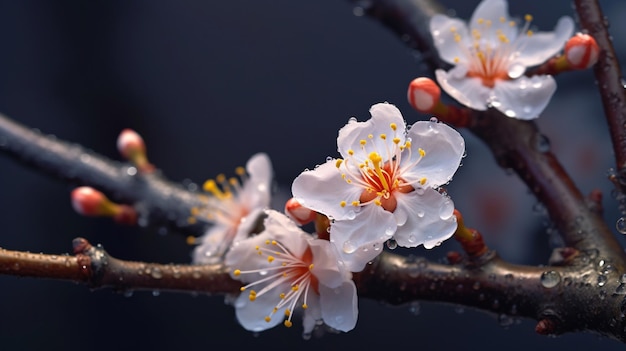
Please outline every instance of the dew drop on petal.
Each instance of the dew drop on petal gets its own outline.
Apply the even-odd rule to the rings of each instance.
[[[439,209],[439,215],[442,220],[447,220],[451,217],[452,217],[454,210],[454,205],[451,200],[447,200],[445,201],[444,201]]]
[[[429,121],[435,123],[439,122],[438,121],[438,118],[433,116],[433,117],[430,118]]]
[[[357,118],[355,117],[350,117],[348,120],[349,125],[351,123],[355,123],[357,122]]]
[[[350,241],[349,240],[343,243],[345,244],[342,245],[342,249],[345,253],[349,254],[354,253],[357,249],[356,245],[355,245]]]
[[[504,114],[509,117],[515,117],[517,116],[516,112],[510,109],[508,109],[504,111]]]
[[[356,214],[354,210],[349,210],[346,214],[347,219],[349,220],[353,220],[356,216]]]
[[[393,239],[388,239],[386,243],[388,248],[392,250],[396,249],[398,245],[396,241]]]
[[[518,64],[513,64],[509,69],[507,73],[508,73],[508,75],[511,79],[515,79],[518,78],[525,72],[526,68],[524,65]]]
[[[415,243],[417,240],[415,235],[414,234],[410,234],[408,237],[408,242],[411,243]]]
[[[385,229],[385,235],[390,236],[394,234],[396,230],[396,228],[394,227],[389,227]]]
[[[560,283],[561,279],[561,277],[559,273],[555,271],[547,271],[543,273],[542,274],[540,278],[541,284],[546,288],[552,288],[556,286]]]
[[[416,214],[417,214],[417,216],[421,218],[424,217],[425,213],[423,210],[418,210]]]

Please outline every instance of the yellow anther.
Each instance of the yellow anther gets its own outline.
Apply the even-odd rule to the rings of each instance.
[[[275,258],[272,256],[268,256],[267,260],[269,263],[273,262]]]
[[[533,20],[533,16],[529,14],[526,14],[524,17],[525,21],[527,22],[531,22]]]
[[[284,313],[285,315],[285,316],[289,317],[291,314],[291,313],[290,309],[286,309]]]
[[[499,19],[501,23],[505,23],[506,22],[506,18],[503,16],[502,15]]]
[[[490,27],[492,25],[492,21],[490,20],[486,20],[485,23],[487,27]]]
[[[250,295],[252,295],[256,296],[257,294],[258,293],[254,290],[251,290],[250,293]]]
[[[279,299],[284,299],[286,295],[284,294],[286,293],[280,293],[279,297],[281,298]]]
[[[235,173],[240,176],[243,176],[245,173],[245,168],[240,166],[235,169]]]
[[[421,185],[423,185],[427,182],[427,178],[421,178],[419,182],[420,182]]]
[[[352,181],[351,179],[347,179],[346,181],[349,185],[350,183],[351,185]]]
[[[203,185],[203,187],[204,191],[208,192],[212,192],[216,187],[216,184],[214,180],[210,179],[206,181],[205,181]]]
[[[255,247],[255,251],[256,249],[257,251],[261,249],[260,248],[257,244]]]
[[[382,157],[376,152],[371,152],[368,156],[369,160],[373,161],[374,167],[380,166],[378,164],[382,161]]]
[[[238,180],[236,178],[232,177],[230,178],[229,179],[229,184],[233,186],[236,186],[238,184]]]
[[[452,26],[451,28],[450,26],[450,31],[454,33],[454,31],[455,33],[457,29],[455,28],[457,27]]]
[[[303,305],[302,303],[302,308],[305,309],[309,308],[308,307],[308,306],[305,302]]]
[[[299,285],[295,285],[290,288],[294,291],[298,291],[299,287]]]
[[[347,201],[341,201],[340,204],[341,207],[345,207],[347,203],[345,202]]]
[[[386,134],[380,134],[380,138],[383,140],[386,140]]]
[[[314,268],[314,264],[310,264],[309,266],[309,270],[312,270]]]
[[[265,321],[269,323],[271,320],[270,316],[266,316],[264,319]]]
[[[404,146],[407,148],[410,148],[411,147],[411,143],[410,141],[406,141]]]
[[[378,206],[381,206],[382,204],[380,200],[381,199],[376,198],[378,199],[374,200],[374,204]]]
[[[529,37],[533,35],[533,31],[532,30],[528,30],[526,34],[528,35],[526,36],[530,36]]]
[[[371,139],[373,139],[373,134],[368,134],[368,138]]]
[[[357,201],[352,201],[352,206],[356,207],[360,205],[360,203],[357,199]]]
[[[455,43],[456,41],[457,43],[461,41],[461,37],[460,35],[455,33],[454,36]]]
[[[398,143],[402,140],[400,138],[396,137],[392,139],[394,140],[392,141],[396,144],[400,144]]]
[[[510,21],[509,24],[510,27],[515,27],[516,25],[515,21]]]
[[[238,276],[242,273],[241,272],[239,269],[235,269],[237,270],[234,270],[233,274],[236,276]]]
[[[453,59],[454,63],[459,63],[460,61],[461,60],[457,57],[456,57]]]
[[[246,287],[241,287],[240,290],[242,292],[246,290]]]
[[[359,142],[361,146],[365,146],[367,141],[365,139],[361,139]]]
[[[347,151],[350,156],[354,155],[354,151],[351,149],[350,149]]]
[[[288,328],[292,327],[292,322],[288,320],[285,320],[284,322],[284,326]]]
[[[337,159],[335,164],[337,168],[341,168],[340,167],[343,162],[343,160],[341,159]]]
[[[482,18],[478,18],[477,21],[478,24],[482,25],[484,23],[484,19]]]
[[[250,294],[249,296],[249,300],[251,301],[255,301],[256,299],[256,295],[254,295]]]
[[[285,262],[284,262],[280,265],[285,266],[288,264]]]
[[[271,242],[268,238],[265,242],[266,245],[270,245]]]
[[[397,129],[397,125],[395,123],[391,123],[390,126],[390,128],[394,131],[398,130]]]
[[[190,213],[191,211],[191,215],[196,216],[199,214],[200,210],[198,207],[192,207]]]
[[[418,151],[421,157],[424,157],[426,154],[425,150],[424,150],[421,148],[419,148]]]
[[[272,314],[273,313],[275,313],[279,310],[277,309],[279,308],[275,307],[274,306]]]
[[[226,176],[224,174],[220,174],[216,177],[216,181],[219,183],[224,183],[226,179]]]
[[[195,245],[196,243],[196,238],[194,236],[190,235],[191,236],[187,236],[186,241],[187,244],[190,245]]]
[[[500,34],[499,36],[498,34],[498,40],[499,38],[500,42],[504,43],[508,43],[509,41],[509,40],[504,34]]]
[[[276,240],[272,240],[271,244],[273,245],[277,245],[277,241]]]

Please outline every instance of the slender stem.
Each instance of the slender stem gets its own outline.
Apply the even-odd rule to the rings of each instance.
[[[167,181],[158,172],[143,174],[130,165],[112,161],[79,145],[69,143],[28,128],[0,114],[0,151],[22,162],[50,175],[77,185],[87,185],[102,191],[115,201],[135,205],[139,215],[139,226],[167,226],[174,232],[197,235],[203,233],[205,228],[201,223],[193,225],[187,222],[192,208],[201,204],[197,194],[186,190],[180,185]]]
[[[575,0],[574,2],[580,25],[590,35],[594,37],[600,49],[598,60],[594,68],[594,72],[601,97],[613,145],[617,171],[620,176],[620,181],[626,185],[626,93],[622,73],[608,28],[608,23],[597,0]]]

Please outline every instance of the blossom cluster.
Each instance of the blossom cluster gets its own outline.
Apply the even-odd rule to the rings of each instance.
[[[238,321],[248,330],[261,331],[282,324],[291,328],[295,315],[302,315],[304,334],[310,334],[317,325],[325,324],[335,330],[347,332],[355,327],[358,313],[357,290],[351,274],[361,271],[388,246],[433,248],[452,236],[457,229],[454,203],[442,188],[451,180],[465,154],[465,142],[459,132],[434,118],[428,121],[418,121],[408,126],[398,108],[390,103],[377,103],[370,108],[371,119],[361,122],[353,117],[339,130],[337,140],[338,157],[327,157],[326,162],[298,175],[291,185],[292,198],[286,203],[283,213],[269,208],[272,173],[269,157],[261,153],[252,157],[245,167],[237,170],[237,178],[227,179],[223,174],[205,183],[204,205],[194,211],[192,219],[207,220],[211,225],[194,250],[193,261],[199,264],[224,263],[231,271],[231,277],[242,282],[241,293],[233,301]],[[572,18],[564,17],[559,20],[553,32],[535,32],[529,27],[533,17],[527,14],[522,21],[509,17],[506,0],[484,0],[478,6],[469,23],[440,14],[432,16],[429,23],[434,43],[442,60],[453,66],[450,70],[439,69],[434,73],[441,88],[463,105],[475,110],[497,109],[507,116],[522,119],[536,118],[545,108],[556,88],[554,78],[548,74],[526,74],[529,68],[550,60],[547,67],[553,71],[588,68],[597,61],[598,51],[593,38],[580,34],[570,39],[574,26]],[[447,114],[448,109],[439,102],[440,90],[429,78],[419,78],[410,83],[409,102],[419,111]],[[302,229],[314,220],[317,232],[311,234]],[[555,57],[565,44],[565,55]]]

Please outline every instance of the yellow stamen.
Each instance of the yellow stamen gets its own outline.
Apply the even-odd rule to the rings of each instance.
[[[396,131],[397,127],[398,126],[394,123],[392,123],[391,122],[390,127],[393,131]]]
[[[341,168],[340,167],[343,162],[343,160],[341,159],[337,159],[336,162],[336,164],[335,164],[337,168]]]
[[[421,157],[424,157],[426,153],[425,150],[424,150],[421,148],[419,148],[418,151]]]
[[[526,20],[524,21],[531,22],[533,20],[533,16],[529,14],[526,14],[524,18]]]
[[[235,173],[240,176],[243,176],[245,174],[245,170],[244,168],[240,166],[235,169]]]
[[[369,158],[372,162],[375,170],[385,190],[389,191],[391,190],[388,183],[383,174],[380,165],[382,158],[377,152],[373,152],[369,154]]]
[[[357,199],[357,201],[352,201],[351,205],[356,207],[360,205],[360,203]]]
[[[386,134],[381,134],[380,137],[382,140],[386,140]]]
[[[307,309],[308,307],[308,306],[305,302],[302,306],[303,309]]]
[[[419,181],[421,185],[423,185],[427,182],[427,178],[421,178],[423,179],[419,179],[421,180]]]
[[[392,141],[396,144],[400,144],[398,143],[402,140],[400,138],[396,137],[392,139],[394,140]]]
[[[292,322],[288,320],[285,320],[284,323],[285,327],[289,328],[292,327]]]
[[[269,263],[273,262],[275,258],[272,256],[268,256],[267,260],[268,260]]]
[[[340,204],[341,207],[345,207],[347,203],[345,202],[347,201],[341,201]]]
[[[236,276],[238,276],[242,273],[241,272],[239,269],[235,269],[237,270],[234,270],[233,274]]]
[[[271,320],[270,316],[266,316],[264,319],[265,321],[269,323]]]

